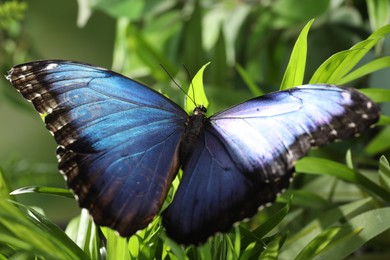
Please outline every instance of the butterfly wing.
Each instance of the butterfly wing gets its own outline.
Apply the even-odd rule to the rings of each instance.
[[[183,165],[183,178],[173,201],[163,214],[163,222],[169,236],[183,244],[199,244],[215,233],[227,231],[236,222],[254,215],[259,207],[274,201],[277,195],[287,187],[294,171],[294,162],[306,154],[311,146],[319,146],[340,138],[347,138],[363,131],[378,120],[380,110],[372,101],[355,90],[335,87],[310,85],[270,94],[250,100],[210,117],[192,155]]]
[[[124,236],[132,235],[136,231],[145,227],[159,211],[174,177],[179,167],[178,156],[179,145],[187,115],[181,108],[160,94],[132,80],[110,71],[74,62],[53,60],[23,64],[15,67],[10,71],[8,78],[20,93],[35,106],[38,112],[45,115],[45,123],[59,145],[57,152],[60,171],[64,174],[69,188],[73,190],[78,199],[80,206],[88,209],[97,224],[111,227]]]

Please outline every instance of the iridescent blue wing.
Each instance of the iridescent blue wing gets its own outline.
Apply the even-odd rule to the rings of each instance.
[[[78,199],[80,206],[88,209],[97,224],[111,227],[124,236],[129,236],[138,230],[147,226],[160,209],[171,183],[179,168],[178,150],[187,117],[186,113],[178,106],[160,94],[132,80],[110,71],[74,62],[53,60],[28,63],[14,67],[7,77],[21,94],[34,105],[38,112],[45,115],[45,123],[59,145],[57,152],[59,160],[59,168],[66,178],[68,186],[73,190]]]
[[[172,203],[163,214],[163,222],[169,236],[183,244],[199,244],[215,233],[227,231],[236,222],[254,215],[259,208],[275,199],[288,185],[293,173],[295,161],[305,155],[312,146],[323,145],[333,140],[347,138],[363,131],[377,121],[379,116],[379,109],[373,102],[356,90],[316,85],[310,85],[270,94],[250,100],[214,115],[208,121],[191,157],[183,162],[183,178]]]

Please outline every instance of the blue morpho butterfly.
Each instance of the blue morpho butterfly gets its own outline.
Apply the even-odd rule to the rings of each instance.
[[[277,195],[287,188],[294,170],[294,162],[306,154],[311,146],[320,146],[336,139],[344,139],[362,132],[378,120],[380,108],[367,97],[353,89],[324,85],[308,85],[269,94],[249,100],[207,118],[205,108],[199,105],[190,116],[176,104],[157,92],[135,81],[108,70],[77,62],[57,60],[50,60],[21,64],[11,69],[7,78],[26,99],[32,102],[38,112],[45,115],[45,124],[59,145],[57,150],[60,171],[65,177],[68,187],[72,189],[81,207],[88,209],[96,224],[113,228],[123,236],[130,236],[138,230],[145,228],[159,212],[172,182],[181,166],[183,170],[183,178],[172,202],[162,214],[162,222],[169,237],[182,244],[199,244],[215,233],[228,231],[235,222],[254,216],[260,206],[274,201]]]

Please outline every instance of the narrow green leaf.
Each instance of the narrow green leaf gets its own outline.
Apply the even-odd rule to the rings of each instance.
[[[212,254],[212,248],[210,243],[207,242],[201,246],[197,248],[198,252],[200,253],[201,259],[211,259],[209,260],[213,259]]]
[[[380,114],[380,118],[377,124],[378,125],[385,126],[389,126],[390,124],[390,116],[386,116],[382,114],[381,116]]]
[[[67,189],[50,187],[40,186],[28,186],[26,187],[20,188],[11,192],[10,194],[12,195],[16,195],[32,193],[38,193],[54,195],[71,198],[75,198],[74,197],[73,193],[69,190]]]
[[[356,183],[357,181],[356,175],[354,171],[343,164],[332,161],[327,159],[311,157],[306,157],[296,162],[296,171],[298,172],[316,174],[323,174],[331,176],[334,176],[347,181]]]
[[[339,227],[332,227],[328,229],[327,229],[320,234],[311,241],[308,244],[299,254],[295,259],[296,260],[302,260],[311,259],[318,253],[324,249],[332,240],[339,232],[341,228]]]
[[[0,169],[0,199],[6,198],[4,199],[9,199],[11,198],[10,193],[10,188],[7,181],[1,168]]]
[[[173,253],[177,258],[178,259],[187,259],[184,249],[175,242],[166,236],[164,235],[160,236],[162,237],[165,243],[168,247],[167,250],[169,250],[173,252]]]
[[[388,191],[390,191],[390,165],[388,161],[385,156],[381,156],[380,160],[379,169],[379,179],[382,186],[382,187]]]
[[[345,223],[342,227],[356,233],[356,235],[343,237],[341,239],[334,241],[326,247],[324,251],[317,255],[314,259],[343,259],[358,249],[373,238],[382,233],[390,229],[390,209],[388,206],[387,208],[383,208],[371,210],[363,213],[353,218]]]
[[[354,167],[353,162],[351,149],[348,149],[346,155],[346,165],[351,169],[355,168]]]
[[[151,75],[157,80],[166,79],[167,75],[165,71],[161,69],[160,64],[162,64],[167,71],[173,73],[178,70],[176,68],[165,55],[165,53],[157,49],[154,43],[150,43],[143,33],[132,23],[127,23],[127,44],[131,45],[132,52],[136,53],[137,58],[139,58],[144,68],[148,69]]]
[[[290,209],[291,199],[291,197],[289,202],[281,209],[269,218],[257,228],[249,233],[247,233],[245,229],[241,228],[240,232],[244,235],[241,242],[242,246],[242,248],[246,248],[254,240],[261,241],[261,239],[277,226],[284,218],[288,213]]]
[[[358,43],[352,47],[348,50],[342,51],[333,55],[322,64],[320,66],[316,71],[312,77],[310,81],[311,84],[319,83],[338,84],[343,78],[362,58],[375,44],[390,32],[390,25],[386,25],[376,31],[370,36],[365,40]]]
[[[220,88],[223,89],[230,72],[229,69],[230,69],[227,63],[226,50],[226,44],[224,34],[221,28],[218,39],[214,48],[212,52],[211,59],[213,62],[213,69],[211,70],[210,71],[208,79],[210,83],[211,84]]]
[[[390,67],[390,57],[382,57],[377,59],[376,59],[360,67],[348,74],[344,77],[338,81],[338,84],[342,85],[369,74],[374,72],[385,68]]]
[[[132,258],[138,258],[140,250],[140,244],[138,236],[131,236],[129,239],[128,246],[130,254]]]
[[[100,254],[99,249],[99,240],[96,228],[97,228],[91,217],[86,209],[82,209],[79,217],[74,235],[75,235],[75,239],[73,241],[89,255],[91,259],[99,258]]]
[[[288,189],[288,190],[279,197],[278,197],[277,201],[280,202],[287,202],[291,197],[293,193],[294,197],[294,205],[298,206],[298,205],[305,208],[318,209],[322,209],[331,206],[331,203],[317,194],[310,192],[306,190],[298,190]],[[287,195],[287,201],[284,199]]]
[[[235,66],[236,69],[246,85],[254,96],[260,96],[264,94],[261,90],[256,84],[249,74],[242,66],[237,63]]]
[[[197,73],[194,77],[189,87],[187,95],[185,101],[185,109],[188,114],[191,114],[197,105],[202,105],[207,108],[209,103],[204,90],[203,81],[203,75],[205,68],[211,63],[209,62],[203,66],[202,67]]]
[[[101,229],[104,233],[107,240],[107,259],[120,259],[127,260],[131,259],[130,256],[130,252],[128,248],[128,246],[127,239],[119,236],[116,231],[112,231],[114,230],[107,228]]]
[[[388,126],[383,129],[382,129],[380,133],[375,136],[371,141],[365,148],[365,152],[370,155],[375,155],[385,151],[390,148],[390,142],[387,140],[390,140],[390,126]]]
[[[368,88],[364,88],[366,89],[359,89],[359,91],[371,98],[374,102],[380,103],[385,102],[390,102],[390,89],[369,88]]]
[[[241,239],[242,239],[240,230],[239,226],[234,226],[235,234],[234,248],[234,252],[236,256],[240,256],[241,246]]]
[[[370,191],[387,201],[390,201],[390,193],[377,184],[372,181],[363,175],[352,169],[351,169],[344,165],[330,160],[319,158],[310,157],[306,157],[296,162],[296,171],[301,172],[315,174],[323,174],[336,177],[342,180],[351,182],[359,184],[361,187]]]
[[[280,90],[282,90],[297,86],[302,85],[304,76],[306,62],[307,48],[307,37],[310,27],[314,21],[314,19],[311,19],[302,30],[295,44],[292,52],[280,87]]]
[[[321,213],[319,216],[310,222],[303,228],[293,235],[288,238],[282,249],[282,252],[279,259],[294,259],[313,239],[327,228],[339,223],[340,219],[350,218],[355,216],[371,208],[370,204],[373,202],[372,198],[366,198],[356,201],[352,202],[348,204],[337,207]]]
[[[276,260],[278,259],[280,249],[283,244],[284,240],[285,242],[285,237],[281,236],[278,236],[268,244],[265,249],[260,255],[259,259]]]
[[[371,28],[373,30],[375,30],[384,25],[390,22],[390,2],[387,0],[366,0],[368,12]]]
[[[47,259],[88,259],[87,255],[82,250],[58,227],[41,214],[32,209],[17,203],[0,199],[0,244],[8,245],[18,252],[24,252],[30,256],[36,256],[43,257]]]

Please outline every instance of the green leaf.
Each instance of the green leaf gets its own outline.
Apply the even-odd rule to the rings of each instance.
[[[249,246],[251,242],[256,241],[261,242],[261,239],[277,226],[284,218],[288,213],[290,209],[291,200],[291,196],[290,199],[286,205],[281,209],[269,218],[257,228],[249,233],[244,229],[242,228],[241,227],[240,232],[241,232],[243,237],[241,243],[243,248],[245,248]]]
[[[267,245],[265,249],[260,255],[259,259],[266,259],[270,260],[274,259],[277,260],[279,255],[280,248],[281,248],[285,240],[285,236],[275,236],[277,237],[268,244]]]
[[[372,181],[363,175],[356,171],[347,167],[346,165],[326,159],[310,157],[306,157],[296,162],[296,171],[301,172],[315,174],[323,174],[336,177],[342,180],[351,182],[359,184],[363,188],[367,189],[367,190],[372,192],[387,201],[390,201],[390,193],[377,184]]]
[[[369,88],[365,88],[367,89],[359,89],[359,91],[371,98],[374,102],[380,103],[385,102],[390,102],[390,90],[388,89]]]
[[[187,95],[185,101],[185,111],[189,114],[191,114],[197,105],[202,105],[207,108],[209,103],[204,90],[203,81],[203,73],[205,69],[205,68],[211,63],[209,62],[203,66],[202,67],[197,73],[194,77],[189,87]]]
[[[311,84],[319,83],[338,84],[343,78],[363,57],[375,44],[390,32],[390,25],[386,25],[375,32],[365,40],[358,43],[352,47],[348,50],[342,51],[333,55],[322,64],[320,66],[316,71],[312,77],[310,81]]]
[[[383,208],[371,210],[363,213],[355,217],[348,221],[343,225],[341,227],[355,233],[355,235],[350,235],[344,236],[337,240],[333,240],[324,250],[313,259],[343,259],[361,247],[373,238],[386,231],[390,229],[390,209],[388,206],[387,208]]]
[[[48,187],[40,186],[30,186],[26,187],[20,188],[11,192],[11,195],[16,195],[32,193],[40,193],[54,195],[71,198],[74,198],[74,196],[72,192],[67,189],[59,188]]]
[[[97,259],[101,258],[100,245],[100,240],[98,235],[97,228],[89,214],[86,209],[81,209],[81,215],[71,220],[67,226],[65,232],[91,259]]]
[[[302,30],[295,44],[292,52],[280,87],[280,90],[291,88],[297,86],[302,85],[304,76],[306,62],[307,48],[307,37],[310,27],[314,21],[314,19],[311,19]]]
[[[343,219],[353,217],[371,208],[371,205],[373,201],[371,197],[359,200],[320,213],[317,218],[311,221],[296,233],[289,237],[283,247],[280,259],[294,259],[314,238],[320,234],[326,229],[331,226]]]
[[[342,85],[369,74],[382,69],[390,67],[390,57],[383,57],[376,59],[360,67],[348,74],[344,77],[338,81],[338,84]]]
[[[377,124],[377,125],[388,126],[390,125],[390,116],[386,116],[382,114],[381,116],[380,114],[380,118]]]
[[[371,28],[373,30],[375,30],[384,25],[388,23],[389,23],[390,17],[390,2],[387,0],[366,0],[368,12]]]
[[[242,66],[237,63],[235,66],[236,69],[246,85],[254,96],[260,96],[264,94],[261,90],[256,84],[249,74]]]
[[[294,205],[298,206],[298,205],[305,208],[318,209],[322,209],[331,206],[331,203],[317,194],[310,192],[306,190],[300,190],[288,189],[287,191],[280,196],[277,200],[278,202],[285,201],[284,199],[286,196],[290,199],[293,194],[294,198]]]
[[[0,245],[5,245],[9,246],[18,253],[25,253],[31,257],[36,256],[42,257],[48,259],[88,259],[87,255],[82,250],[58,227],[41,214],[32,209],[16,203],[12,203],[3,199],[0,199]]]
[[[114,230],[107,228],[102,229],[102,230],[107,240],[107,259],[120,259],[127,260],[131,259],[130,256],[130,252],[128,248],[128,245],[127,238],[120,237],[118,233]]]
[[[0,199],[9,199],[11,198],[10,193],[10,188],[7,181],[1,168],[0,169]]]
[[[133,57],[128,54],[124,54],[133,61],[133,59],[139,59],[141,64],[142,68],[148,70],[153,77],[158,80],[164,80],[168,77],[165,71],[161,69],[160,64],[162,64],[166,70],[174,74],[177,69],[170,61],[166,56],[164,52],[159,50],[154,43],[150,43],[150,42],[144,33],[137,28],[134,24],[124,22],[123,29],[125,29],[127,34],[126,44],[131,46],[131,50],[135,53]],[[121,63],[119,61],[115,61],[116,66]],[[129,63],[128,59],[126,64],[130,64]],[[121,62],[125,63],[124,61]]]
[[[390,126],[388,126],[381,130],[381,132],[374,137],[365,148],[365,152],[370,155],[375,155],[385,151],[390,148],[390,142],[387,140],[390,140]]]
[[[325,230],[320,234],[308,243],[307,245],[299,254],[295,259],[296,260],[302,260],[311,259],[318,253],[324,249],[339,232],[342,229],[339,227],[332,227],[330,228]]]
[[[380,160],[379,169],[379,179],[381,184],[383,188],[390,192],[390,166],[388,161],[385,156],[381,156]]]

